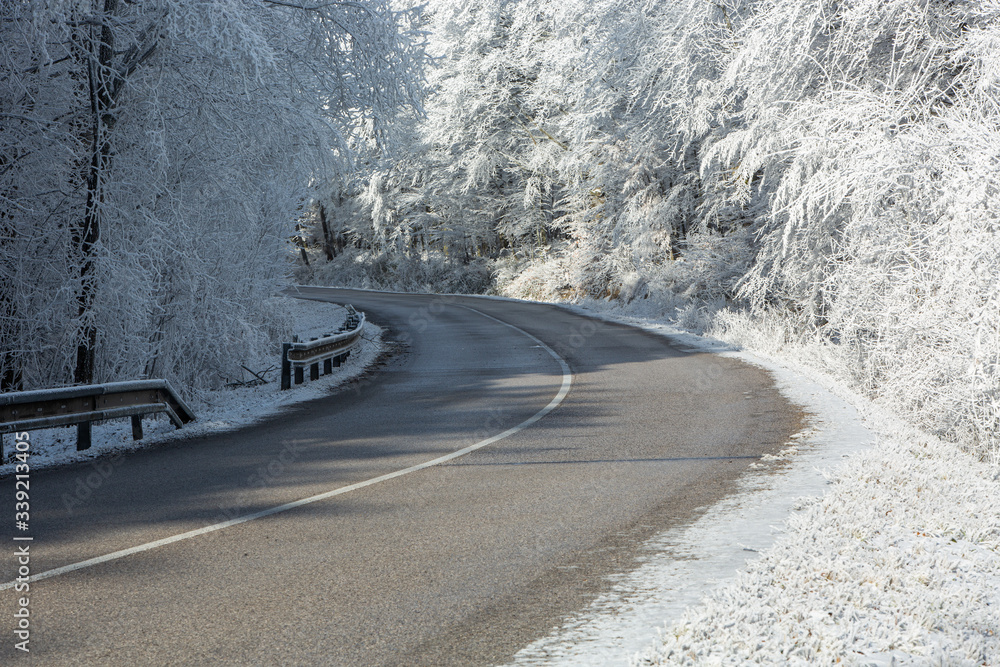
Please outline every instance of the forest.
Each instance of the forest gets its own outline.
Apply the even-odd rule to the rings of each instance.
[[[169,378],[190,394],[218,386],[243,363],[271,356],[287,325],[274,294],[291,281],[411,291],[486,293],[550,301],[603,301],[670,319],[690,330],[730,339],[769,337],[809,347],[827,370],[926,429],[996,461],[1000,448],[1000,0],[431,0],[425,3],[359,2],[40,0],[5,3],[0,11],[0,375],[3,390],[146,376]]]
[[[255,368],[286,332],[287,316],[275,305],[274,294],[288,282],[290,240],[303,210],[331,178],[354,169],[353,143],[380,142],[385,126],[400,109],[419,104],[423,53],[420,36],[412,32],[412,16],[380,2],[295,3],[276,0],[244,1],[27,0],[2,3],[0,20],[0,389],[15,389],[149,377],[166,377],[189,395],[239,375],[241,363]]]

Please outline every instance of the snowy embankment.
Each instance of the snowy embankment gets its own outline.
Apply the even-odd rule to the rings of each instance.
[[[894,664],[1000,664],[1000,469],[911,427],[815,367],[819,350],[767,344],[761,333],[735,340],[754,352],[735,352],[726,344],[682,332],[642,313],[590,302],[588,310],[671,336],[683,344],[739,357],[770,369],[784,395],[810,413],[810,427],[792,441],[778,460],[765,462],[744,480],[742,492],[708,511],[699,520],[651,540],[642,566],[616,579],[614,589],[553,633],[520,652],[514,665],[827,664],[889,665]]]
[[[792,344],[766,335],[767,325],[735,319],[713,331],[763,357],[817,378],[854,404],[876,437],[873,446],[849,457],[843,465],[831,470],[831,487],[820,499],[805,501],[788,519],[781,538],[744,572],[668,625],[664,638],[634,661],[640,665],[764,663],[892,665],[1000,665],[1000,466],[988,457],[974,456],[957,446],[911,426],[888,408],[852,393],[838,360],[827,361],[824,348],[816,344]],[[886,405],[898,405],[897,397],[886,397]]]
[[[132,440],[130,420],[119,419],[93,424],[93,447],[83,452],[76,451],[76,426],[41,430],[31,432],[33,470],[42,469],[95,458],[173,440],[201,436],[238,429],[277,413],[287,406],[324,396],[333,388],[362,374],[377,357],[381,349],[381,329],[368,321],[365,326],[363,342],[334,373],[283,392],[279,391],[279,377],[275,370],[264,376],[269,382],[203,392],[190,403],[197,416],[196,421],[176,430],[163,415],[144,418],[144,438],[137,442]],[[289,298],[287,306],[293,317],[293,331],[303,340],[335,331],[346,318],[346,311],[341,305]],[[12,474],[14,463],[0,465],[0,475]],[[275,353],[275,365],[279,361]]]
[[[790,517],[777,543],[736,578],[668,625],[663,640],[634,661],[639,665],[755,663],[988,665],[1000,662],[1000,543],[998,477],[995,468],[975,461],[948,445],[888,421],[880,424],[880,436],[872,450],[855,455],[834,475],[832,488],[820,499],[803,503]]]

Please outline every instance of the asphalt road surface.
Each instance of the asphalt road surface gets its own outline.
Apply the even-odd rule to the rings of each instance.
[[[775,452],[799,426],[800,414],[779,395],[766,371],[731,359],[680,349],[663,338],[629,327],[593,320],[554,306],[466,297],[442,297],[306,288],[303,297],[353,304],[384,329],[390,355],[358,382],[240,432],[179,441],[101,463],[32,474],[30,568],[36,575],[401,471],[409,472],[266,516],[30,583],[30,655],[15,650],[18,602],[25,592],[0,590],[0,663],[107,665],[183,664],[482,665],[501,663],[608,588],[607,575],[632,569],[642,540],[697,517],[704,508],[734,490],[734,481],[761,455]],[[13,478],[0,481],[0,505],[9,512],[2,520],[0,564],[4,583],[17,577]],[[94,473],[103,480],[84,502],[67,506],[65,502]],[[477,449],[428,467],[420,465],[477,444]]]

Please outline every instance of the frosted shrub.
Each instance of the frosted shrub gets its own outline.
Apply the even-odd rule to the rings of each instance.
[[[892,176],[900,186],[878,194],[856,188],[857,212],[844,228],[840,255],[832,264],[822,289],[831,296],[826,329],[837,332],[857,382],[872,394],[881,396],[935,432],[949,434],[993,451],[1000,443],[1000,287],[997,268],[1000,264],[1000,229],[996,163],[989,169],[981,161],[991,153],[969,144],[977,139],[963,118],[961,133],[954,132],[955,118],[945,118],[938,127],[923,127],[899,139]],[[1000,138],[990,129],[978,137],[993,143],[992,151],[1000,151]]]
[[[744,46],[730,62],[730,86],[738,84],[744,108],[740,127],[708,150],[709,165],[735,165],[735,178],[758,179],[752,197],[769,202],[761,217],[757,260],[742,285],[742,294],[759,308],[781,308],[793,324],[837,346],[841,374],[933,431],[962,440],[984,453],[998,451],[1000,426],[997,263],[1000,259],[997,168],[999,152],[996,53],[1000,8],[995,2],[779,3],[749,22]],[[760,65],[781,57],[790,63],[778,73]],[[792,47],[806,49],[795,59]]]
[[[303,282],[334,286],[409,292],[456,293],[476,294],[488,291],[491,285],[491,267],[484,259],[465,261],[436,252],[404,254],[397,252],[374,252],[349,248],[329,262],[315,255],[310,268],[300,266],[297,270],[297,278]]]
[[[557,247],[541,257],[521,254],[511,254],[498,260],[493,274],[495,289],[498,293],[509,296],[538,300],[577,300],[585,294],[571,281],[571,265],[566,248]]]

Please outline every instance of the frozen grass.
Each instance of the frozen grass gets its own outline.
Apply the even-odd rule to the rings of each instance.
[[[791,516],[779,541],[735,579],[669,624],[661,642],[633,660],[635,665],[704,664],[882,664],[987,665],[1000,661],[1000,479],[996,467],[977,461],[953,446],[888,420],[879,425],[881,435],[873,449],[852,457],[834,478],[831,490],[818,500],[804,503]]]
[[[35,470],[59,466],[165,442],[169,440],[196,437],[241,428],[279,412],[289,405],[324,396],[334,387],[362,374],[378,355],[381,348],[381,329],[368,322],[365,328],[365,339],[342,366],[332,374],[283,392],[279,391],[279,376],[275,371],[267,375],[268,383],[202,392],[190,404],[198,419],[177,431],[164,416],[144,418],[144,438],[137,442],[132,441],[130,420],[120,419],[94,424],[92,448],[82,452],[76,452],[76,426],[31,431],[31,466]],[[292,314],[295,331],[301,340],[335,331],[346,318],[346,310],[340,305],[282,297]],[[13,462],[0,466],[0,475],[12,474],[14,467]],[[277,365],[279,353],[275,350],[274,359]],[[10,448],[11,439],[8,435],[6,445]]]

